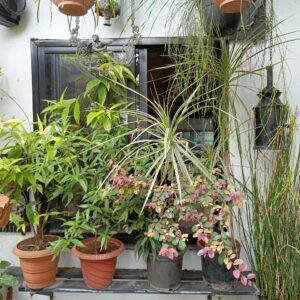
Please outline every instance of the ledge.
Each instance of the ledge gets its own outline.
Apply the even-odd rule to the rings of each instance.
[[[141,294],[170,294],[203,295],[211,296],[218,295],[248,295],[257,296],[259,295],[259,291],[255,285],[251,287],[244,287],[239,282],[233,290],[225,292],[215,291],[203,282],[201,271],[190,271],[184,270],[181,287],[177,290],[164,293],[155,290],[149,287],[147,279],[147,270],[127,269],[117,269],[112,283],[108,288],[101,290],[97,290],[89,289],[83,282],[81,271],[79,268],[60,268],[58,272],[56,282],[52,285],[46,288],[39,290],[32,290],[27,287],[24,281],[19,287],[19,292],[29,292],[33,294],[48,295],[52,295],[55,293],[108,293]],[[18,267],[11,267],[8,272],[22,279],[21,269]]]

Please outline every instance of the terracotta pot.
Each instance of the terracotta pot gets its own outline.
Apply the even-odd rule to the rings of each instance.
[[[92,289],[102,289],[107,287],[111,284],[115,271],[116,264],[117,258],[125,249],[124,244],[120,241],[116,239],[112,238],[109,243],[115,244],[118,248],[115,250],[107,253],[99,254],[86,254],[82,252],[75,246],[72,249],[72,255],[79,257],[84,281],[87,286]],[[95,240],[94,238],[91,238],[81,241],[85,244]]]
[[[34,244],[34,238],[29,238],[17,244],[13,249],[13,254],[19,257],[20,263],[22,269],[24,280],[29,288],[34,289],[41,289],[51,285],[55,280],[58,266],[59,256],[53,260],[53,253],[48,249],[37,251],[26,251],[19,249],[20,246]],[[55,241],[60,237],[48,235],[44,237],[49,241]]]
[[[213,0],[213,3],[217,6],[225,13],[239,13],[248,9],[250,9],[249,8],[251,4],[251,0]]]
[[[10,215],[9,208],[9,199],[8,197],[4,195],[0,195],[0,228],[3,227],[4,227],[8,224],[9,218],[9,213]]]
[[[91,7],[95,4],[95,0],[52,0],[52,1],[58,8],[60,12],[66,15],[73,16],[82,16],[86,14]]]
[[[233,275],[233,270],[227,270],[225,264],[219,264],[218,259],[219,255],[215,255],[214,258],[205,257],[201,257],[202,262],[202,266],[203,278],[205,282],[215,290],[222,291],[228,291],[232,290],[235,286],[236,280]],[[241,249],[241,245],[236,239],[235,243],[236,249],[234,250],[238,257]],[[202,248],[205,246],[202,241],[197,243],[200,248]]]

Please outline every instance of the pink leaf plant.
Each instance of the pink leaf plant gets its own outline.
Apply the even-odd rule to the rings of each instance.
[[[156,246],[155,252],[160,256],[166,257],[172,260],[179,255],[179,253],[185,250],[188,235],[181,232],[179,225],[177,222],[178,218],[178,212],[177,207],[175,204],[175,194],[174,192],[175,186],[160,185],[153,188],[153,193],[148,202],[145,209],[145,213],[147,216],[147,224],[148,230],[144,234],[144,239],[153,240],[150,244]]]
[[[197,255],[200,256],[204,256],[205,258],[208,254],[208,257],[212,259],[213,258],[215,257],[215,250],[211,247],[206,247],[198,251]]]
[[[233,263],[234,268],[233,275],[237,280],[240,280],[242,285],[247,286],[247,285],[250,286],[252,285],[252,280],[255,279],[255,275],[254,273],[250,273],[245,276],[243,273],[244,272],[248,270],[248,267],[246,263],[241,259],[236,259]]]
[[[232,212],[234,208],[240,209],[245,201],[243,194],[235,189],[228,181],[217,177],[220,172],[213,172],[214,176],[212,181],[200,176],[196,178],[193,182],[186,185],[183,189],[183,197],[178,208],[181,214],[181,219],[185,219],[188,213],[192,211],[198,215],[198,218],[194,216],[198,223],[193,226],[193,237],[197,238],[198,242],[202,247],[198,252],[198,256],[213,258],[217,256],[224,258],[223,262],[228,270],[232,270],[235,278],[239,280],[244,285],[251,285],[255,275],[251,273],[245,276],[243,272],[247,271],[247,266],[245,262],[237,257],[236,245],[232,241],[234,240],[230,234],[232,216]]]
[[[172,248],[162,248],[159,252],[159,256],[163,256],[167,257],[171,260],[175,259],[174,258],[174,253],[176,253],[176,250]]]

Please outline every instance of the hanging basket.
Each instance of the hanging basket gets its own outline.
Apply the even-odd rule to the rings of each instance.
[[[9,199],[8,197],[4,195],[0,195],[0,228],[6,226],[9,220]]]
[[[239,13],[232,13],[228,14],[221,11],[219,7],[209,2],[209,4],[205,4],[204,8],[206,25],[208,30],[212,32],[215,36],[220,37],[224,37],[233,35],[237,32],[240,25],[241,18],[241,14]]]
[[[77,17],[85,15],[91,7],[95,4],[95,0],[52,0],[52,1],[58,8],[60,12],[66,15],[71,16]]]
[[[222,12],[227,13],[239,13],[247,10],[250,6],[252,1],[250,0],[212,0],[214,4],[220,8]]]

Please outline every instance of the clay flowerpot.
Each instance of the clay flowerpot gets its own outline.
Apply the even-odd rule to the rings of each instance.
[[[202,262],[202,266],[203,278],[205,282],[215,290],[220,291],[228,291],[232,290],[235,286],[236,280],[233,275],[233,270],[227,270],[225,264],[219,264],[218,259],[219,255],[215,255],[214,258],[205,257],[201,257]],[[239,257],[241,246],[239,242],[235,241],[236,248],[234,251],[237,255]],[[198,242],[198,246],[203,249],[204,245],[203,244]]]
[[[72,254],[80,259],[81,267],[84,281],[87,286],[92,289],[102,289],[108,287],[111,283],[114,276],[117,258],[125,249],[124,244],[120,241],[112,237],[109,242],[110,246],[114,249],[109,252],[101,254],[89,254],[81,252],[82,251],[75,246],[72,249]],[[88,238],[90,239],[83,240],[82,243],[87,244],[96,240],[93,238]]]
[[[0,228],[6,226],[9,220],[9,213],[10,215],[9,208],[9,198],[4,195],[0,195]]]
[[[249,9],[249,8],[251,4],[251,0],[213,0],[213,3],[220,8],[222,12],[227,13],[239,13]]]
[[[181,284],[182,271],[183,257],[185,252],[183,250],[179,255],[172,260],[166,257],[158,256],[155,261],[151,255],[147,262],[148,279],[150,287],[161,292],[166,292],[173,291],[179,288]]]
[[[35,242],[33,237],[22,241],[16,245],[13,249],[13,254],[19,257],[21,267],[23,274],[24,280],[29,288],[34,289],[41,289],[46,287],[50,285],[55,281],[58,265],[59,257],[53,258],[53,254],[50,249],[46,249],[37,251],[35,250],[31,251],[29,250]],[[59,237],[50,235],[45,235],[45,241],[52,242],[60,238]]]
[[[73,16],[82,16],[86,14],[91,7],[95,4],[95,0],[52,0],[52,1],[58,8],[60,12],[66,15]]]

